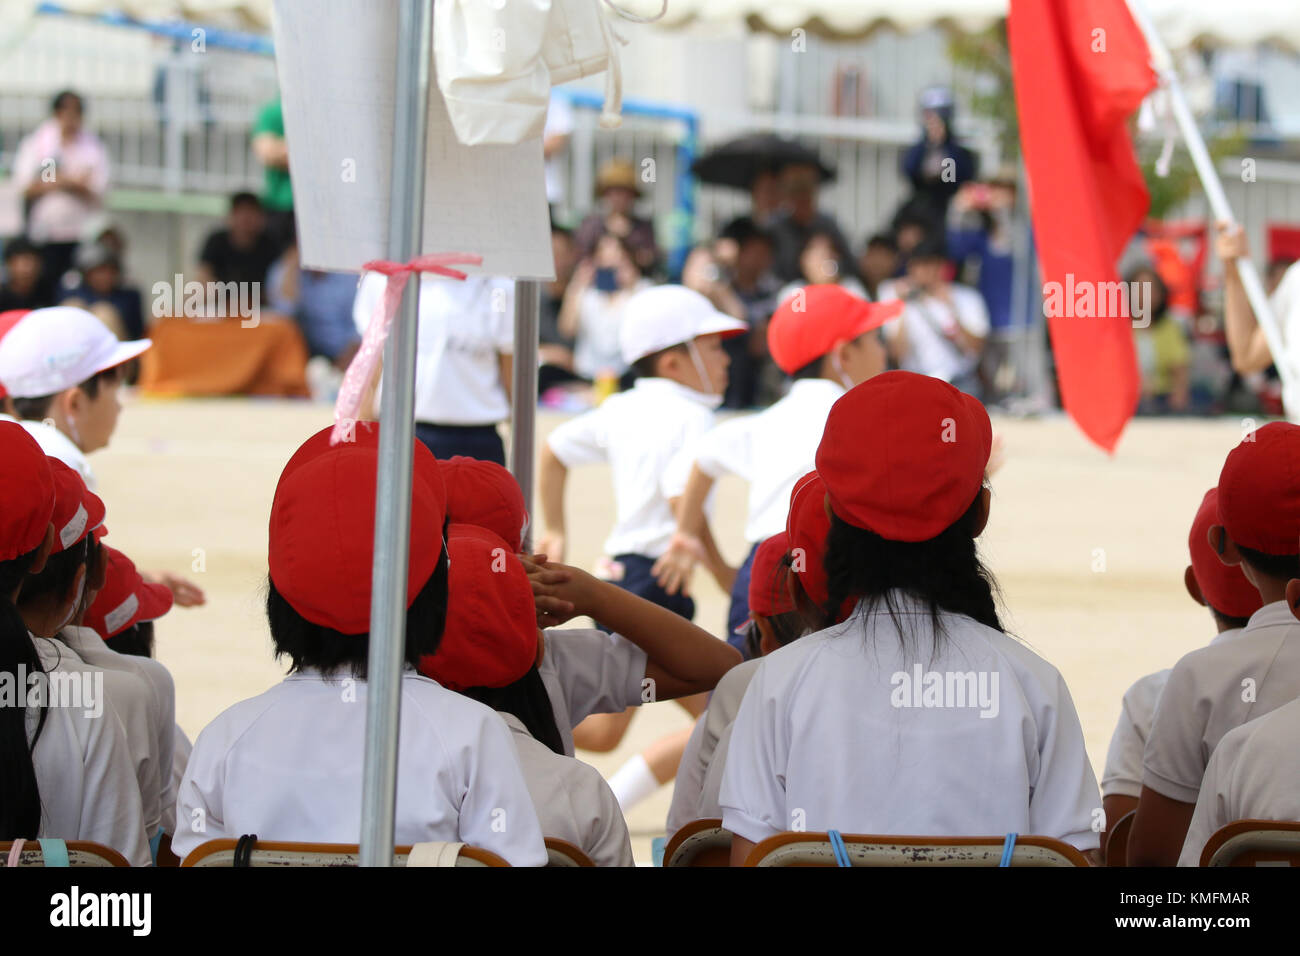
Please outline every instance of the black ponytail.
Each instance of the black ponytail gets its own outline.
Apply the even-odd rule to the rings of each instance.
[[[533,737],[559,755],[565,755],[564,745],[556,722],[550,699],[537,667],[533,666],[522,678],[511,684],[500,688],[479,687],[467,688],[463,694],[495,710],[509,713],[518,718]]]
[[[39,657],[12,597],[24,580],[40,548],[0,564],[0,680],[10,681],[15,693],[14,706],[0,706],[0,840],[33,839],[38,836],[41,814],[40,794],[32,754],[35,742],[44,726],[46,713],[41,703],[35,736],[29,744],[27,736],[27,694],[30,676],[43,671]]]
[[[980,516],[980,494],[959,520],[933,539],[914,543],[888,540],[870,531],[852,526],[833,515],[824,558],[830,596],[825,609],[830,620],[848,598],[863,599],[867,613],[884,603],[906,649],[917,622],[910,616],[905,628],[901,609],[890,592],[901,589],[927,606],[937,647],[944,634],[940,611],[965,615],[993,629],[1004,631],[996,609],[998,592],[996,581],[978,557],[975,538]]]

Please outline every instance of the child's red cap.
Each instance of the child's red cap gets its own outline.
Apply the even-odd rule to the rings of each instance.
[[[55,535],[52,553],[58,553],[76,544],[102,524],[105,516],[105,507],[101,499],[87,487],[80,474],[60,460],[50,456],[49,463],[55,486],[55,505],[50,520],[55,524]]]
[[[900,301],[872,304],[834,284],[806,286],[785,299],[777,308],[768,325],[768,347],[775,363],[787,374],[791,374],[831,351],[838,344],[851,341],[883,324],[901,313],[904,304]]]
[[[269,525],[269,574],[277,590],[298,613],[311,622],[349,635],[369,632],[378,454],[377,442],[360,440],[322,448],[317,435],[307,441],[315,444],[312,456],[294,456],[281,476],[273,500]],[[426,447],[415,441],[412,492],[407,597],[408,608],[433,573],[440,556],[446,502],[436,462]]]
[[[513,475],[498,463],[462,456],[455,456],[438,463],[446,488],[447,512],[450,520],[459,524],[471,524],[490,530],[503,539],[516,552],[521,550],[529,519],[522,491]]]
[[[971,506],[980,490],[991,447],[991,422],[979,401],[937,378],[904,371],[891,371],[876,376],[852,388],[832,406],[815,460],[836,515],[849,524],[895,541],[918,542],[932,539],[954,524]]]
[[[444,633],[436,653],[421,658],[419,671],[451,690],[460,691],[472,687],[504,687],[522,678],[537,661],[537,619],[531,586],[524,568],[505,540],[488,529],[462,524],[451,524],[447,532],[450,563],[449,592],[451,596]]]
[[[787,536],[792,568],[805,593],[819,607],[824,608],[829,598],[828,584],[823,562],[826,539],[830,529],[830,522],[824,507],[825,487],[819,474],[814,470],[800,478],[792,490],[787,521]]]
[[[22,318],[28,314],[31,310],[20,309],[16,310],[8,310],[0,313],[0,339],[2,339]],[[0,384],[0,398],[7,397],[8,393],[2,381]]]
[[[0,561],[9,561],[34,550],[42,544],[53,514],[56,494],[53,475],[46,454],[24,428],[17,423],[0,421]]]
[[[767,617],[796,610],[787,583],[789,568],[786,559],[789,549],[789,539],[786,532],[781,532],[762,541],[756,550],[751,569],[748,597],[749,611]]]
[[[105,545],[105,582],[84,616],[83,623],[106,640],[140,622],[151,621],[161,617],[171,609],[173,602],[172,592],[165,585],[146,582],[138,572],[133,562],[121,552]]]
[[[1202,595],[1209,605],[1222,614],[1233,617],[1247,618],[1262,606],[1263,602],[1258,591],[1245,577],[1239,565],[1225,565],[1209,543],[1209,529],[1218,522],[1218,488],[1212,488],[1205,495],[1195,517],[1189,536],[1189,550],[1193,572]]]
[[[1289,555],[1297,553],[1300,534],[1300,426],[1282,422],[1272,422],[1250,433],[1227,457],[1218,482],[1218,521],[1226,530],[1232,541],[1242,546],[1271,555]]]

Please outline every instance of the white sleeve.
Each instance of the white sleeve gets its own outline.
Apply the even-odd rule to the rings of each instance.
[[[598,809],[593,816],[582,848],[598,867],[635,867],[635,862],[626,821],[620,805],[612,790],[601,775],[593,768],[588,768],[591,772],[588,776],[591,780],[590,795]]]
[[[38,156],[35,146],[35,135],[30,135],[19,141],[12,165],[11,174],[13,183],[19,193],[24,192],[37,178],[41,170],[41,163],[44,157]]]
[[[364,335],[375,307],[382,297],[386,284],[386,277],[376,273],[367,273],[361,281],[354,299],[353,308],[353,319],[355,327],[358,333]]]
[[[126,746],[134,765],[147,835],[151,838],[161,827],[163,792],[165,786],[163,772],[163,756],[157,752],[159,733],[154,724],[155,717],[152,688],[142,674],[101,668],[83,663],[77,666],[103,675],[103,685],[108,708],[114,712],[123,730]],[[170,767],[169,754],[166,766]]]
[[[489,325],[497,351],[501,354],[512,355],[514,350],[514,303],[515,285],[512,279],[496,278],[491,281],[490,307],[492,316]]]
[[[160,662],[150,657],[130,658],[153,691],[154,711],[156,722],[157,748],[161,798],[161,827],[170,834],[175,832],[176,780],[173,771],[176,727],[175,720],[175,699],[174,682],[167,668]]]
[[[711,818],[721,816],[720,792],[727,762],[727,756],[734,727],[734,723],[727,726],[722,732],[717,742],[711,759],[706,770],[699,800],[698,813],[701,818]]]
[[[514,866],[546,866],[547,856],[539,821],[521,770],[510,730],[500,718],[484,708],[476,742],[456,755],[462,766],[461,782],[466,789],[459,810],[459,839],[463,842],[495,853]]]
[[[84,759],[84,782],[82,820],[77,839],[99,843],[117,849],[132,866],[151,866],[152,858],[144,822],[140,792],[125,739],[118,721],[85,717],[79,710],[74,717],[89,725]]]
[[[692,415],[684,422],[679,446],[669,459],[660,477],[660,490],[666,499],[670,500],[681,496],[684,492],[699,445],[704,435],[709,433],[713,425],[713,414],[703,415]]]
[[[1176,664],[1161,694],[1143,756],[1143,785],[1170,799],[1185,803],[1196,803],[1206,760],[1202,746],[1204,717],[1197,705],[1194,677],[1185,657]]]
[[[597,408],[563,422],[551,432],[546,442],[552,452],[566,468],[599,463],[607,460],[608,437],[605,426],[605,409]]]
[[[965,287],[953,289],[961,293],[956,300],[958,321],[968,334],[978,337],[986,337],[990,330],[990,322],[986,305],[983,298],[976,290]]]
[[[1122,699],[1121,712],[1108,749],[1101,785],[1102,796],[1125,796],[1135,798],[1140,796],[1142,784],[1142,761],[1156,703],[1167,672],[1161,672],[1141,678],[1131,686]]]
[[[550,629],[545,632],[545,656],[550,658],[566,700],[573,727],[592,713],[617,713],[642,703],[642,691],[648,657],[644,650],[617,634],[608,635],[595,629]]]
[[[1030,832],[1066,841],[1082,851],[1100,847],[1101,802],[1097,782],[1087,754],[1081,724],[1066,683],[1057,671],[1054,695],[1045,708],[1036,715],[1039,720],[1037,772],[1031,782],[1029,809]]]
[[[219,732],[214,723],[201,732],[194,745],[190,758],[178,789],[176,812],[177,829],[172,840],[172,851],[182,859],[203,843],[213,839],[236,838],[241,835],[228,832],[224,820],[224,776],[226,751],[222,743],[213,739]]]
[[[1236,820],[1237,816],[1229,805],[1228,785],[1232,778],[1233,765],[1239,750],[1239,743],[1249,735],[1244,726],[1233,729],[1221,740],[1208,761],[1193,814],[1177,865],[1181,867],[1199,867],[1202,853],[1211,836],[1225,825]]]
[[[674,781],[673,794],[666,822],[666,835],[669,839],[684,826],[698,818],[699,799],[702,788],[705,768],[699,756],[700,745],[705,723],[705,716],[703,713],[697,720],[685,746]]]
[[[726,474],[735,474],[747,481],[753,480],[752,421],[755,415],[744,415],[718,425],[700,436],[694,444],[695,449],[694,462],[703,472],[716,480]]]
[[[760,666],[745,696],[734,724],[720,790],[719,801],[724,828],[736,835],[755,843],[789,829],[784,782],[789,748],[787,716],[782,701],[768,689],[764,680],[766,667]]]

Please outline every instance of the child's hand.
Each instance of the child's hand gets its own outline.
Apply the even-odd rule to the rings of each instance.
[[[570,578],[569,572],[575,570],[562,565],[547,564],[547,556],[544,552],[532,555],[522,554],[518,556],[528,575],[533,590],[539,627],[554,627],[565,623],[578,614],[573,602],[557,594],[556,590],[568,582]]]
[[[704,557],[704,548],[699,539],[691,535],[678,532],[673,535],[669,548],[653,565],[652,572],[660,585],[670,595],[680,593],[686,596],[696,564]]]
[[[201,588],[183,577],[165,571],[149,575],[141,575],[147,580],[152,579],[154,583],[159,583],[167,587],[172,593],[175,604],[181,607],[203,606],[206,602],[206,597]]]
[[[542,560],[537,563],[544,563],[548,561],[555,563],[563,563],[565,556],[565,534],[547,529],[534,544],[534,549]]]

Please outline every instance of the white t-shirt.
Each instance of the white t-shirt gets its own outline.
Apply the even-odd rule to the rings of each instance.
[[[180,784],[193,749],[193,744],[177,723],[174,727],[173,743],[172,780],[172,795],[178,794]],[[173,821],[175,817],[175,796],[171,809]]]
[[[963,615],[941,614],[948,637],[935,647],[924,606],[897,591],[902,620],[916,624],[906,654],[887,610],[865,615],[863,605],[844,623],[805,637],[765,656],[746,693],[731,732],[720,796],[725,828],[753,843],[787,830],[930,835],[993,835],[1014,832],[1047,835],[1088,851],[1099,846],[1100,796],[1075,707],[1060,672],[1020,643]]]
[[[620,376],[629,368],[622,356],[620,334],[627,303],[635,293],[652,285],[648,280],[640,280],[629,289],[607,294],[591,285],[580,293],[578,303],[578,323],[574,352],[574,371],[582,377],[595,380],[602,372]]]
[[[360,840],[367,682],[348,678],[329,680],[316,673],[297,673],[260,695],[229,707],[200,733],[180,787],[173,851],[182,858],[206,840],[256,834],[260,839],[355,844]],[[397,845],[434,841],[463,842],[492,851],[516,866],[542,866],[547,861],[542,836],[509,731],[493,711],[408,669],[402,676],[397,792],[394,838]]]
[[[514,317],[513,281],[504,278],[472,276],[463,281],[428,275],[421,276],[416,367],[415,417],[418,422],[448,425],[494,425],[509,418],[510,404],[501,375],[499,355],[513,353]],[[363,334],[386,287],[386,276],[370,272],[363,278],[354,301],[353,316],[357,331]]]
[[[554,135],[570,135],[574,127],[573,112],[567,98],[553,91],[550,96],[542,137],[544,141]],[[545,180],[548,204],[563,204],[566,192],[563,177],[563,151],[545,160]]]
[[[97,489],[97,482],[84,454],[69,438],[56,428],[41,421],[23,420],[19,423],[31,435],[47,456],[58,459],[78,473],[92,492]]]
[[[1300,697],[1300,622],[1293,617],[1286,601],[1278,601],[1259,608],[1236,638],[1190,652],[1177,662],[1160,697],[1143,756],[1143,785],[1170,799],[1186,803],[1195,803],[1211,752],[1228,731]]]
[[[557,754],[531,736],[521,721],[511,713],[497,712],[512,732],[524,778],[538,815],[544,836],[565,840],[583,850],[597,866],[635,866],[629,833],[619,804],[608,784],[596,769],[574,758]]]
[[[815,456],[831,406],[846,392],[843,386],[825,379],[816,378],[796,380],[787,395],[763,411],[734,418],[720,424],[697,440],[692,451],[694,462],[705,473],[716,480],[729,472],[749,482],[748,515],[745,530],[746,539],[752,544],[785,530],[791,492],[796,481],[815,467]]]
[[[1300,423],[1300,262],[1295,262],[1287,269],[1270,299],[1272,310],[1277,321],[1286,351],[1285,359],[1299,379],[1294,387],[1283,389],[1283,400],[1288,419],[1293,423]]]
[[[628,707],[641,705],[647,662],[646,652],[617,634],[606,634],[596,629],[554,628],[544,630],[544,655],[538,670],[548,694],[566,755],[573,756],[575,749],[571,730],[592,713],[620,713]]]
[[[1178,864],[1182,866],[1198,866],[1202,851],[1212,835],[1227,824],[1244,819],[1300,821],[1300,700],[1296,700],[1230,731],[1223,736],[1208,762],[1193,816]]]
[[[1142,761],[1146,743],[1161,693],[1172,670],[1167,668],[1138,679],[1124,695],[1119,720],[1111,738],[1101,785],[1103,797],[1115,795],[1139,798],[1142,785]],[[1217,644],[1241,634],[1242,629],[1234,628],[1218,633],[1210,644]]]
[[[686,450],[694,440],[709,430],[714,420],[710,397],[665,378],[639,378],[630,390],[612,395],[597,408],[560,424],[546,440],[549,448],[566,468],[605,462],[610,464],[616,508],[615,524],[604,544],[607,555],[636,554],[658,559],[667,549],[677,525],[669,501],[683,493],[692,463]]]
[[[14,158],[12,172],[15,186],[20,193],[49,170],[57,176],[88,177],[86,184],[92,194],[90,199],[62,188],[47,192],[32,203],[28,215],[27,234],[35,243],[80,241],[90,220],[102,206],[109,179],[109,157],[103,141],[85,128],[69,143],[63,143],[56,119],[50,118],[19,142]]]
[[[892,338],[901,329],[905,336],[906,352],[899,363],[903,369],[929,375],[950,382],[972,372],[978,363],[978,355],[965,355],[944,336],[944,328],[959,327],[976,338],[988,337],[990,322],[983,298],[976,290],[954,283],[950,285],[951,305],[932,295],[923,295],[908,302],[901,316],[885,325],[886,334]],[[880,284],[879,297],[881,302],[899,299],[895,283],[890,281]]]

